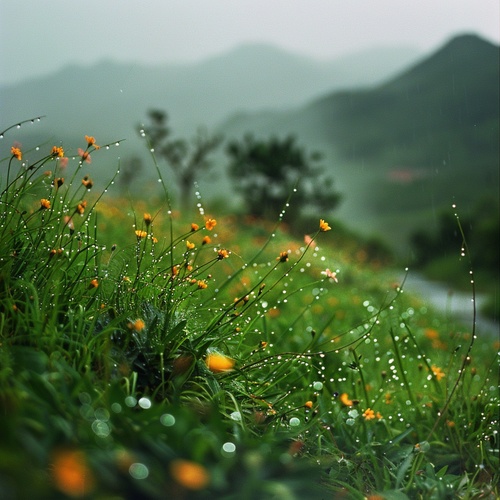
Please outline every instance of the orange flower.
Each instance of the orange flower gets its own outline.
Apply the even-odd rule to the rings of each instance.
[[[86,176],[82,179],[82,183],[87,189],[91,189],[93,187],[93,183],[92,179],[91,179],[87,176]]]
[[[325,232],[331,230],[331,228],[327,222],[322,219],[320,219],[319,227],[321,232]]]
[[[340,400],[344,405],[349,406],[353,406],[353,401],[349,399],[348,394],[346,393],[342,393],[340,396]]]
[[[98,288],[99,284],[98,280],[97,279],[93,279],[89,284],[89,289],[96,288]]]
[[[20,161],[22,160],[22,153],[20,149],[21,148],[16,147],[12,146],[14,147],[11,147],[11,153],[13,157]]]
[[[191,461],[180,459],[175,459],[170,464],[170,472],[175,481],[185,488],[191,490],[202,490],[209,484],[210,478],[207,470],[201,465]]]
[[[229,252],[225,249],[220,249],[218,252],[218,260],[222,260],[229,257]]]
[[[210,244],[211,243],[211,239],[208,235],[204,237],[202,241],[202,245]]]
[[[45,199],[41,199],[40,202],[40,208],[41,210],[50,209],[51,205],[51,203],[49,200]]]
[[[57,188],[61,187],[64,183],[64,178],[55,178],[53,182],[53,186]]]
[[[146,238],[147,234],[147,232],[142,230],[135,230],[135,234],[136,234],[138,240],[145,238]]]
[[[313,402],[311,401],[306,401],[308,402],[304,403],[304,407],[311,409],[313,406]]]
[[[205,228],[210,231],[216,226],[217,222],[215,219],[210,219],[212,218],[208,219],[207,219],[205,223]]]
[[[52,156],[61,158],[64,157],[64,150],[62,147],[58,146],[54,146],[51,151],[51,154]]]
[[[91,157],[88,151],[84,151],[82,148],[78,148],[78,155],[81,156],[83,162],[84,161],[90,164],[92,161]]]
[[[97,145],[96,142],[95,138],[93,136],[89,136],[85,135],[85,140],[86,140],[89,147],[92,146],[96,149],[98,149],[101,147]]]
[[[205,280],[199,280],[196,282],[197,284],[198,289],[205,289],[209,286],[208,285]]]
[[[147,213],[144,213],[143,218],[144,222],[147,228],[152,222],[152,218],[151,214]]]
[[[438,367],[436,365],[432,365],[431,368],[432,371],[437,380],[439,381],[443,378],[445,377],[445,373]]]
[[[371,420],[376,418],[375,413],[372,409],[368,408],[363,414],[363,416],[365,419],[366,420]]]
[[[191,231],[193,231],[193,232],[198,230],[199,229],[199,225],[195,223],[192,223],[191,226]]]
[[[215,373],[219,373],[226,372],[232,370],[235,364],[234,360],[222,354],[218,353],[209,353],[206,358],[206,364],[209,370]]]
[[[288,252],[284,251],[285,252],[280,252],[280,255],[275,259],[282,263],[287,262],[288,260]]]
[[[144,321],[140,319],[137,319],[128,323],[128,328],[137,332],[138,332],[142,331],[145,327],[145,323]]]
[[[84,214],[86,206],[87,206],[87,202],[88,201],[84,200],[77,205],[77,209],[76,209],[79,214],[82,215]]]
[[[91,472],[87,465],[85,457],[83,453],[79,451],[70,450],[58,451],[54,456],[52,464],[52,477],[56,487],[58,489],[66,495],[73,497],[82,497],[87,495],[94,487],[94,480]]]

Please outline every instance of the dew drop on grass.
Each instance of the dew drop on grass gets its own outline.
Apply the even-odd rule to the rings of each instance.
[[[129,470],[129,474],[135,479],[136,479],[140,480],[145,479],[149,476],[149,470],[147,466],[141,463],[134,463],[130,465]]]
[[[135,397],[131,396],[127,396],[125,399],[125,403],[128,407],[132,407],[136,406],[137,402],[137,400]]]
[[[167,427],[173,426],[175,424],[176,420],[174,416],[170,414],[166,413],[166,414],[161,415],[160,420],[161,424]]]
[[[148,409],[151,408],[151,402],[148,398],[144,397],[143,397],[139,399],[138,403],[140,407],[144,409]]]

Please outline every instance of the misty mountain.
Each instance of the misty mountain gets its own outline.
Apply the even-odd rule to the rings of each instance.
[[[463,35],[454,38],[434,52],[387,81],[371,88],[333,91],[295,110],[234,115],[219,128],[230,136],[237,137],[251,131],[260,136],[295,134],[303,144],[328,152],[327,166],[344,192],[345,200],[340,210],[340,216],[364,229],[371,230],[379,229],[391,238],[406,233],[441,208],[450,208],[453,202],[468,209],[482,197],[498,199],[499,169],[499,47],[475,35]]]
[[[295,55],[268,45],[247,45],[198,63],[152,66],[104,61],[88,67],[68,66],[53,74],[14,85],[0,87],[0,116],[3,127],[39,115],[47,116],[38,127],[24,131],[23,140],[34,145],[49,134],[69,148],[80,146],[84,134],[91,134],[101,142],[126,138],[121,155],[132,149],[140,147],[133,128],[145,118],[147,110],[152,108],[163,109],[168,111],[174,134],[193,136],[198,126],[211,127],[238,110],[253,111],[266,108],[283,109],[301,105],[315,97],[333,89],[358,87],[378,83],[416,59],[418,51],[410,47],[373,49],[329,62],[322,62]]]

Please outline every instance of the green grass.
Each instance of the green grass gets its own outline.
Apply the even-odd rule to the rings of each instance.
[[[384,498],[494,498],[498,493],[498,345],[491,339],[474,339],[474,332],[439,317],[403,291],[404,283],[394,283],[395,270],[385,267],[353,240],[337,242],[335,231],[321,231],[319,221],[309,228],[309,242],[291,235],[282,224],[207,213],[201,207],[192,214],[179,213],[170,205],[168,189],[160,199],[124,199],[111,193],[96,194],[84,176],[98,173],[99,152],[91,139],[66,167],[61,152],[23,151],[21,161],[5,142],[14,133],[9,128],[2,138],[0,240],[0,392],[2,415],[0,450],[0,493],[3,498],[280,498],[364,498],[372,495]],[[92,154],[93,166],[83,162],[85,153]]]

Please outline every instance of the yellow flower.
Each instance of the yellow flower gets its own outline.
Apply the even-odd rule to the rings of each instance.
[[[375,413],[372,409],[368,408],[363,414],[363,416],[365,419],[366,420],[371,420],[376,418]]]
[[[349,399],[348,394],[346,393],[342,393],[340,396],[340,400],[343,404],[347,406],[351,406],[353,405],[353,401]]]
[[[55,453],[51,466],[52,474],[52,478],[57,489],[66,495],[72,497],[85,497],[94,487],[94,480],[90,470],[87,465],[85,457],[82,452],[74,450],[63,450]]]
[[[49,200],[45,199],[41,199],[40,202],[40,208],[41,210],[50,209],[51,205],[51,203]]]
[[[280,254],[277,258],[278,261],[283,263],[287,261],[288,261],[288,252],[284,251],[285,252],[280,252]]]
[[[319,225],[320,231],[325,232],[331,230],[331,228],[327,222],[322,219],[320,219],[320,223]]]
[[[52,156],[61,158],[64,157],[64,150],[63,148],[58,146],[54,146],[52,149],[51,154]]]
[[[210,231],[216,226],[217,222],[215,219],[210,219],[212,218],[208,219],[207,219],[205,223],[205,228]]]
[[[197,283],[198,289],[206,289],[208,286],[208,284],[203,280],[198,280]]]
[[[175,481],[185,488],[191,490],[202,490],[209,484],[210,478],[207,470],[201,465],[191,461],[180,459],[175,459],[170,464],[170,472]]]
[[[144,213],[143,219],[146,226],[147,228],[152,222],[152,218],[151,214],[147,213]]]
[[[21,148],[16,147],[12,146],[14,147],[11,147],[11,153],[13,157],[20,161],[22,160],[22,153],[20,149]]]
[[[229,252],[225,249],[220,249],[218,252],[218,260],[222,260],[229,257]]]
[[[136,319],[136,320],[132,322],[132,321],[128,323],[128,328],[137,332],[138,332],[142,331],[145,327],[145,323],[144,321],[140,319]]]
[[[89,136],[85,135],[85,139],[87,142],[88,146],[92,146],[96,149],[98,149],[101,147],[97,145],[96,146],[96,141],[94,137],[93,136]]]
[[[432,365],[431,368],[432,371],[437,380],[439,381],[443,378],[445,377],[445,373],[438,367],[436,365]]]
[[[135,230],[135,233],[138,239],[139,240],[145,238],[147,236],[147,232],[142,230]]]
[[[304,403],[304,407],[311,409],[313,406],[313,402],[311,401],[306,401],[308,402]]]
[[[86,206],[87,206],[87,201],[85,200],[83,201],[82,201],[77,205],[77,209],[76,209],[79,214],[82,215],[84,214]]]
[[[215,373],[219,373],[226,372],[232,370],[235,364],[234,360],[222,354],[216,353],[209,353],[206,358],[206,364],[209,370]]]
[[[186,240],[186,246],[187,250],[191,250],[195,248],[195,244],[191,242],[188,240]]]

